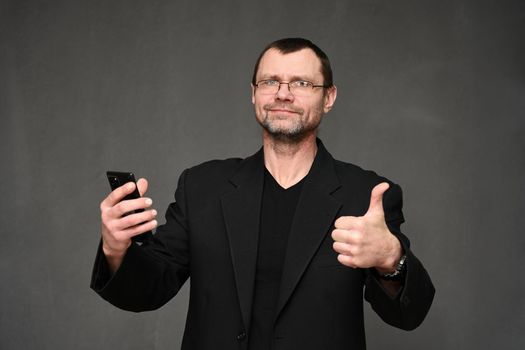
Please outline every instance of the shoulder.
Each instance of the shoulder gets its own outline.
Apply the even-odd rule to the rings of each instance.
[[[221,160],[212,160],[187,168],[180,174],[175,192],[176,201],[179,202],[183,201],[187,207],[193,203],[201,205],[214,198],[217,198],[231,187],[229,180],[244,159],[238,158],[229,158]]]
[[[387,182],[391,184],[394,183],[385,177],[378,174],[374,171],[365,169],[357,165],[350,163],[334,159],[334,164],[335,170],[338,175],[340,180],[343,185],[346,183],[358,183],[362,185],[367,185],[373,186],[382,182]]]
[[[210,160],[186,169],[182,174],[181,177],[187,186],[196,187],[200,187],[210,185],[215,186],[226,181],[233,176],[243,162],[243,158],[229,158],[227,159],[220,159]]]
[[[193,177],[204,177],[222,175],[226,175],[234,173],[237,170],[244,160],[243,158],[228,158],[226,159],[220,159],[210,160],[186,169],[186,172]]]
[[[343,198],[351,198],[357,201],[368,204],[370,199],[370,195],[373,188],[380,183],[387,182],[390,186],[383,197],[384,201],[384,205],[389,211],[394,210],[399,213],[400,218],[402,216],[401,211],[403,199],[402,190],[400,186],[389,179],[371,170],[367,170],[357,165],[337,160],[334,160],[334,164],[335,170],[339,178],[341,186],[337,194]]]

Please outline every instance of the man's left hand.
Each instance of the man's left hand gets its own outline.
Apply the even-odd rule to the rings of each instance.
[[[351,216],[343,216],[338,218],[335,222],[335,228],[332,233],[332,238],[334,239],[333,248],[338,254],[338,261],[342,264],[354,268],[366,268],[375,267],[379,273],[385,274],[393,272],[402,255],[402,250],[399,240],[391,233],[386,225],[382,201],[383,195],[389,187],[388,183],[384,182],[375,186],[372,190],[369,207],[364,216],[357,217]]]

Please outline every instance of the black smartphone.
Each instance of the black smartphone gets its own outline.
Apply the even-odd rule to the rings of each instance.
[[[114,190],[119,187],[129,182],[134,182],[136,185],[135,175],[131,172],[106,171],[106,173],[111,189]],[[137,243],[142,244],[146,241],[148,237],[152,235],[152,231],[147,231],[132,238],[132,241]],[[134,191],[123,198],[122,200],[136,199],[141,197],[137,187],[135,187]],[[136,213],[144,211],[144,209],[139,209],[126,214]]]

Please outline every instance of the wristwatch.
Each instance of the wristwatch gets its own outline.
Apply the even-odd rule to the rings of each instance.
[[[403,255],[400,259],[398,263],[394,272],[386,274],[379,274],[379,277],[384,280],[393,281],[397,281],[401,280],[404,276],[406,268],[406,255]]]

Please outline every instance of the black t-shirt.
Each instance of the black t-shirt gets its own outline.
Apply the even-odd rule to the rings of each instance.
[[[265,169],[264,185],[263,189],[258,250],[254,295],[252,309],[252,317],[249,335],[249,350],[269,350],[272,343],[273,333],[273,323],[281,279],[282,267],[284,260],[289,233],[297,204],[305,178],[288,189],[282,188],[275,180],[269,172]]]

